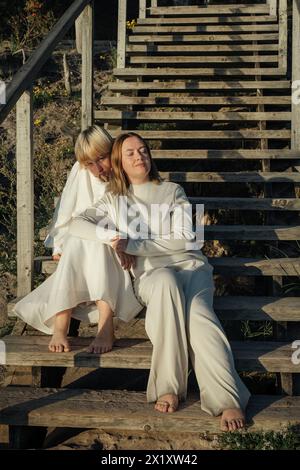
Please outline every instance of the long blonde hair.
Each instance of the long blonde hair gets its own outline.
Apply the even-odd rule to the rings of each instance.
[[[96,125],[92,125],[80,133],[76,141],[75,146],[75,153],[77,161],[83,166],[84,166],[89,162],[87,161],[96,160],[99,155],[105,156],[111,154],[113,143],[113,139],[110,135],[105,129],[100,127]]]
[[[151,155],[151,151],[146,141],[139,135],[133,132],[129,132],[120,135],[116,138],[113,145],[111,154],[112,174],[107,189],[114,194],[121,195],[126,195],[129,191],[130,183],[125,172],[124,172],[122,164],[122,146],[125,140],[130,137],[136,137],[142,141],[144,146],[146,147],[149,155],[151,166],[149,174],[149,180],[156,184],[160,184],[162,181],[156,166]]]

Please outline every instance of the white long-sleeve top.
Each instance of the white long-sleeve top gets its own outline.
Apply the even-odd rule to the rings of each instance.
[[[88,170],[80,166],[79,162],[75,162],[71,170],[63,190],[56,207],[52,221],[48,229],[48,234],[44,243],[45,247],[52,248],[53,254],[62,254],[64,238],[68,232],[70,224],[72,219],[85,211],[85,209],[96,203],[104,195],[107,184],[96,177]]]
[[[113,237],[129,238],[126,253],[138,256],[136,266],[132,271],[135,277],[139,277],[143,272],[154,268],[163,267],[179,262],[194,259],[206,259],[201,251],[203,239],[197,241],[193,227],[191,206],[182,187],[174,183],[164,182],[157,184],[148,182],[140,185],[131,185],[129,196],[117,196],[108,192],[93,206],[84,211],[79,217],[74,218],[70,226],[70,234],[83,238],[100,241],[109,245]]]

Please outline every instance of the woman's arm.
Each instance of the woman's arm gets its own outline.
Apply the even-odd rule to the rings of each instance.
[[[106,194],[95,205],[90,207],[78,216],[74,218],[70,225],[69,233],[74,236],[85,239],[103,242],[101,243],[111,244],[111,240],[118,236],[122,238],[122,234],[116,227],[116,210]]]
[[[182,187],[177,186],[174,198],[174,208],[171,214],[171,228],[168,238],[140,239],[137,240],[129,239],[126,250],[126,253],[138,256],[161,256],[178,252],[200,249],[202,245],[196,244],[196,235],[193,229],[192,212],[192,208]]]
[[[63,243],[65,236],[68,231],[69,225],[72,218],[72,214],[75,209],[76,205],[80,167],[79,162],[75,162],[68,177],[62,193],[57,204],[47,236],[44,243],[45,247],[53,249],[53,255],[60,255],[62,252]]]

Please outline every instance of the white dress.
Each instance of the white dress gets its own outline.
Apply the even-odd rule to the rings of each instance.
[[[45,241],[45,246],[53,249],[53,254],[62,254],[55,273],[50,276],[37,288],[20,300],[15,306],[14,311],[17,316],[36,329],[47,334],[53,334],[55,315],[65,309],[73,308],[72,317],[91,323],[98,323],[99,313],[95,304],[95,300],[104,300],[109,304],[117,317],[125,321],[132,319],[140,312],[143,307],[138,301],[135,296],[129,272],[123,270],[115,253],[110,246],[97,241],[86,240],[75,237],[68,234],[70,224],[73,218],[78,215],[92,205],[104,195],[106,188],[106,184],[91,174],[88,170],[81,168],[77,161],[71,171],[56,209],[52,223]]]

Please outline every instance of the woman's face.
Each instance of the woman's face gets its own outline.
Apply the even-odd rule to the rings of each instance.
[[[142,140],[135,136],[131,136],[126,139],[123,143],[122,148],[122,166],[130,182],[134,184],[143,182],[148,181],[148,177],[151,167],[151,162],[149,153],[147,149]]]
[[[96,177],[105,180],[108,178],[111,170],[111,159],[109,154],[104,156],[100,155],[94,155],[90,156],[90,160],[86,163],[85,167]]]

